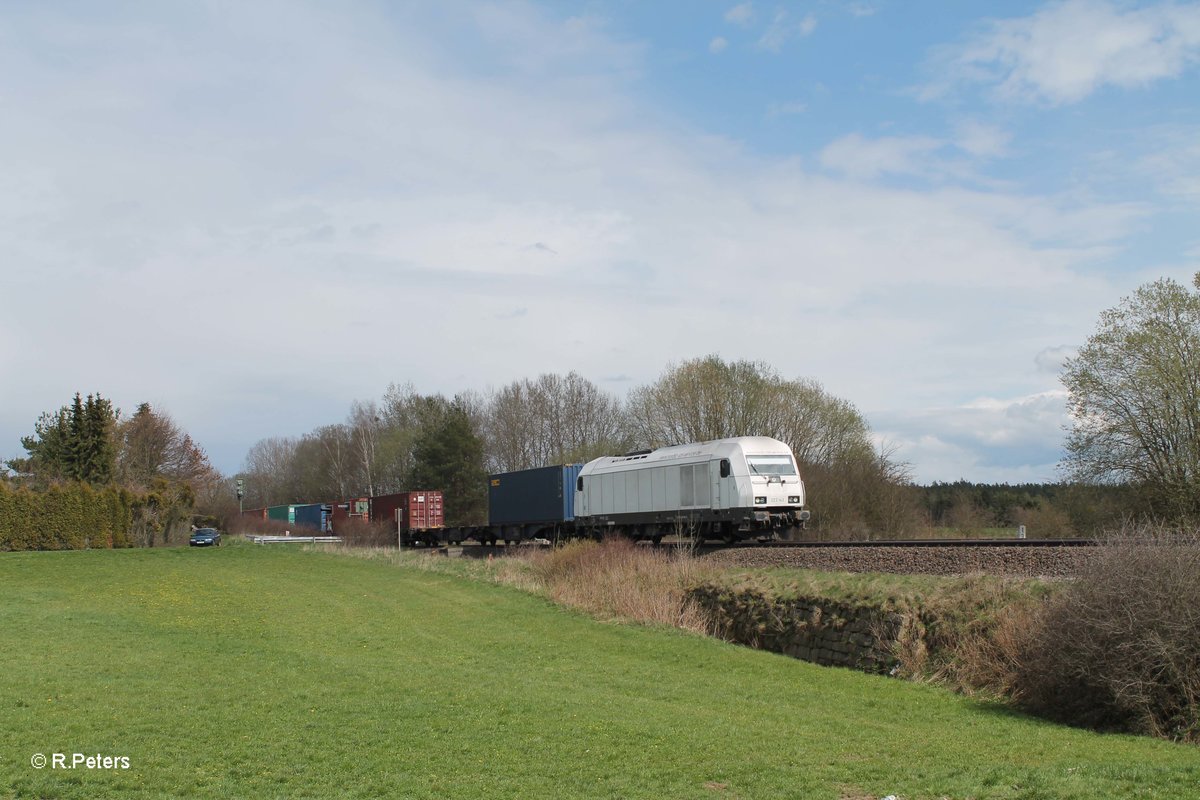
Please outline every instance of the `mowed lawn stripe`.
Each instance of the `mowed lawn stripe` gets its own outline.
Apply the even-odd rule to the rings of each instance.
[[[207,550],[143,550],[0,554],[0,669],[0,792],[13,797],[881,797],[1186,797],[1200,784],[1200,754],[1196,749],[1132,737],[1098,735],[1038,722],[931,687],[812,665],[669,630],[599,623],[511,589],[336,555],[247,546]],[[34,770],[29,758],[39,751],[129,756],[130,770]]]

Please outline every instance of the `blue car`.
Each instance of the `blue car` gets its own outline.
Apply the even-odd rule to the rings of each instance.
[[[221,542],[221,534],[216,528],[198,528],[191,535],[189,543],[190,546],[220,546]]]

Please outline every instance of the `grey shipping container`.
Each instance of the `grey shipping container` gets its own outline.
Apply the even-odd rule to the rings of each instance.
[[[489,481],[489,524],[494,525],[529,523],[553,523],[574,520],[575,483],[583,464],[572,464],[539,468],[491,475]]]

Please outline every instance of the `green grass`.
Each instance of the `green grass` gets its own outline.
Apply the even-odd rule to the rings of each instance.
[[[1086,733],[1028,719],[936,688],[817,666],[669,630],[599,623],[510,588],[368,560],[251,546],[214,548],[0,554],[0,797],[442,797],[865,798],[896,794],[903,798],[1191,797],[1200,783],[1200,753],[1194,748],[1134,737]],[[107,771],[33,769],[31,755],[56,752],[128,756],[131,769]]]

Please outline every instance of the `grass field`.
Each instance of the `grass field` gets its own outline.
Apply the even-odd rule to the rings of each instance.
[[[246,545],[199,551],[179,549],[0,554],[0,797],[429,797],[878,798],[1010,798],[1195,797],[1200,783],[1200,750],[1132,737],[1086,733],[1031,720],[932,687],[820,667],[671,630],[600,623],[509,588],[374,561]],[[128,757],[129,769],[34,769],[30,758],[39,752]]]

